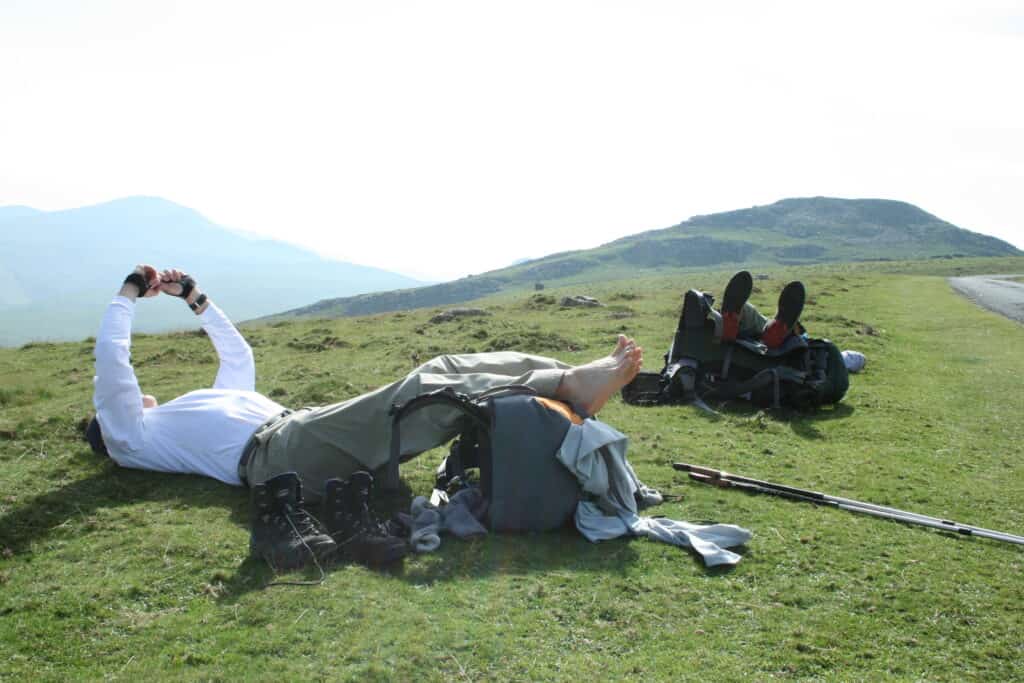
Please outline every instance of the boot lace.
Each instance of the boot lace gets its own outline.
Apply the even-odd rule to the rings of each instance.
[[[274,581],[267,584],[263,588],[279,586],[314,586],[322,584],[326,578],[326,573],[314,552],[307,542],[307,538],[321,533],[321,526],[319,521],[303,508],[286,504],[281,512],[277,515],[275,520],[279,526],[291,529],[297,536],[319,572],[319,579],[312,581]]]

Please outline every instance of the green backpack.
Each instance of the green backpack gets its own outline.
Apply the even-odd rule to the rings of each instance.
[[[822,405],[838,403],[849,388],[848,373],[839,348],[828,339],[813,339],[792,334],[780,348],[769,349],[758,341],[740,338],[731,343],[722,344],[714,337],[714,323],[707,315],[713,299],[708,295],[692,289],[687,297],[671,347],[665,355],[665,364],[661,372],[642,372],[622,390],[624,401],[634,405],[655,405],[744,398],[761,407],[788,407],[800,410],[812,410]],[[695,304],[702,308],[698,315],[687,315],[686,306]]]

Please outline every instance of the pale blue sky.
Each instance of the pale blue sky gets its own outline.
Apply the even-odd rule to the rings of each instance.
[[[158,195],[195,208],[219,223],[313,247],[330,256],[437,279],[485,271],[521,258],[596,245],[633,232],[668,226],[692,215],[752,206],[794,196],[882,197],[909,201],[951,222],[1024,246],[1020,201],[1024,177],[1024,2],[801,2],[561,1],[193,2],[0,0],[0,202],[55,210],[136,194]]]

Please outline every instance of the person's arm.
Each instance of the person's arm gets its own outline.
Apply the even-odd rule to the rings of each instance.
[[[106,446],[112,454],[131,452],[141,448],[143,435],[143,411],[141,390],[130,362],[131,330],[136,300],[140,296],[153,296],[160,291],[148,284],[155,282],[155,268],[140,265],[126,279],[118,294],[108,306],[102,319],[95,346],[96,374],[94,378],[94,404]],[[143,286],[149,287],[148,291],[140,291]]]
[[[170,269],[161,273],[161,288],[165,293],[184,299],[193,311],[200,317],[202,326],[211,340],[219,357],[219,366],[213,388],[234,389],[255,391],[255,366],[253,353],[250,346],[223,312],[203,293],[192,278],[180,270]]]
[[[209,336],[218,354],[220,362],[213,388],[222,388],[255,391],[255,364],[252,349],[226,315],[213,302],[208,302],[208,306],[200,316],[202,320],[202,326]]]

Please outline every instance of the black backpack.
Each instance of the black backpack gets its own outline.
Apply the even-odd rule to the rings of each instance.
[[[622,390],[623,400],[634,405],[654,405],[687,403],[697,400],[728,400],[742,397],[761,407],[788,407],[800,410],[812,410],[822,405],[840,402],[849,387],[848,373],[840,351],[830,340],[791,335],[780,348],[769,349],[756,340],[738,338],[732,343],[721,343],[714,337],[714,323],[706,316],[714,299],[710,296],[692,289],[685,302],[671,347],[665,355],[665,365],[660,372],[642,372]],[[692,305],[701,307],[696,314],[686,308]]]
[[[528,386],[508,385],[473,396],[457,393],[449,388],[420,395],[392,409],[391,455],[384,477],[385,488],[398,488],[401,454],[401,422],[409,415],[428,406],[442,404],[458,408],[462,413],[458,437],[451,445],[449,454],[438,468],[435,488],[444,491],[469,482],[469,470],[478,471],[478,484],[488,505],[486,524],[493,531],[547,531],[566,525],[572,518],[583,492],[575,476],[555,457],[573,420],[566,404],[540,397]]]

